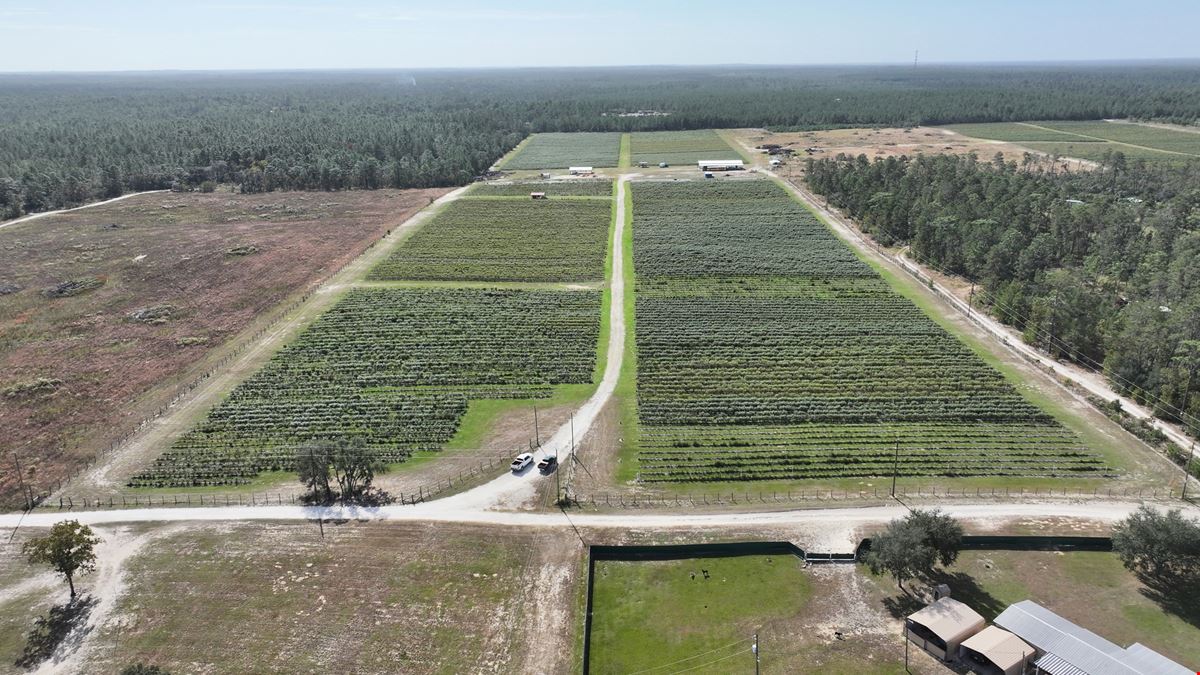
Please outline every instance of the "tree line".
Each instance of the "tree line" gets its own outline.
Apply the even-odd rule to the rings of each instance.
[[[544,69],[502,70],[76,75],[0,75],[0,218],[77,204],[134,191],[233,184],[245,192],[461,186],[485,170],[529,133],[544,131],[616,131],[758,126],[800,128],[1051,119],[1149,118],[1192,124],[1200,115],[1200,68],[1169,65],[972,67],[743,67]],[[623,117],[620,112],[658,110],[666,116]]]
[[[916,259],[974,282],[973,303],[1023,332],[1025,339],[1053,354],[1104,370],[1115,389],[1154,409],[1156,415],[1179,423],[1185,409],[1194,428],[1200,420],[1200,162],[1179,166],[1152,165],[1113,153],[1099,170],[1064,174],[1035,171],[1030,157],[1024,168],[999,156],[986,163],[969,154],[878,159],[845,156],[808,162],[807,185],[846,212],[883,245],[909,245]]]

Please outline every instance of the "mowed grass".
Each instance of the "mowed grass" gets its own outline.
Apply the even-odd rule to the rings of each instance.
[[[582,132],[578,133],[542,133],[534,135],[511,156],[501,164],[501,168],[507,170],[563,169],[571,166],[614,167],[618,166],[622,133],[611,132]]]
[[[1046,154],[1098,161],[1115,152],[1123,153],[1128,159],[1142,159],[1155,162],[1178,163],[1187,161],[1192,157],[1200,157],[1200,134],[1139,124],[1098,121],[1057,121],[1051,122],[962,124],[945,127],[959,133],[973,137],[1019,144]]]
[[[130,560],[125,576],[126,589],[114,611],[123,619],[93,634],[97,648],[83,672],[115,672],[129,663],[148,662],[175,672],[264,673],[268,672],[413,673],[521,672],[525,649],[521,637],[529,606],[525,589],[531,570],[529,551],[537,535],[478,527],[325,523],[324,538],[315,524],[249,524],[203,528],[164,537]]]
[[[538,200],[463,198],[449,204],[428,223],[370,272],[368,278],[372,280],[438,280],[457,281],[584,282],[604,279],[605,250],[612,211],[611,199],[557,199]]]
[[[969,605],[990,621],[1011,604],[1028,598],[1123,647],[1139,641],[1188,667],[1200,668],[1200,604],[1188,599],[1181,588],[1177,597],[1167,599],[1174,607],[1168,608],[1156,600],[1157,594],[1124,569],[1116,554],[1097,552],[964,551],[956,563],[937,578],[936,582],[949,584],[955,597]],[[891,577],[871,575],[863,566],[862,573],[871,579],[884,604],[899,613],[907,612],[913,600],[899,593]]]
[[[638,132],[631,134],[631,154],[633,163],[644,162],[656,164],[664,161],[670,164],[692,164],[701,160],[741,159],[740,155],[714,131],[710,130],[685,131]]]
[[[743,672],[754,667],[750,639],[756,630],[801,613],[813,592],[812,580],[804,571],[802,561],[791,555],[771,556],[754,555],[722,558],[704,558],[668,561],[597,561],[595,572],[590,664],[591,672],[599,674],[636,672],[675,663],[656,672],[672,672],[695,667],[694,673]],[[782,664],[765,657],[763,668],[778,671]]]

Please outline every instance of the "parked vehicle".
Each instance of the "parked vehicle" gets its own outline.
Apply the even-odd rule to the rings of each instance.
[[[511,462],[510,467],[513,472],[518,472],[523,470],[529,466],[533,461],[533,455],[530,453],[523,453],[519,455]]]
[[[558,463],[557,456],[547,456],[538,462],[537,467],[540,472],[545,473],[549,473],[557,467]]]

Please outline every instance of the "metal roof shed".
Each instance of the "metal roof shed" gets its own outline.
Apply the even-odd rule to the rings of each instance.
[[[959,645],[959,658],[977,672],[988,674],[1021,675],[1028,661],[1035,655],[1036,650],[1013,634],[995,626],[989,626],[966,640]]]
[[[1173,675],[1192,672],[1139,644],[1134,645],[1127,650],[1075,624],[1028,599],[1011,605],[995,619],[994,623],[1011,632],[1044,653],[1035,663],[1038,672],[1053,675]]]
[[[963,603],[951,598],[946,597],[940,599],[906,618],[906,637],[942,661],[953,659],[957,655],[959,646],[964,640],[980,631],[987,625],[983,617]]]

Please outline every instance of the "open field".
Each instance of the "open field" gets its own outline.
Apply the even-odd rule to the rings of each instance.
[[[556,385],[592,382],[600,320],[601,292],[588,290],[567,291],[355,288],[272,359],[264,368],[236,388],[200,425],[176,441],[171,449],[132,482],[136,485],[175,486],[230,484],[248,481],[261,472],[290,469],[298,443],[318,438],[359,437],[381,453],[386,462],[400,462],[416,450],[437,450],[453,436],[471,399],[548,398]]]
[[[201,373],[222,348],[283,301],[313,287],[445,190],[328,193],[279,193],[256,195],[159,193],[9,226],[0,231],[0,285],[12,291],[0,296],[0,389],[13,392],[0,398],[0,452],[17,451],[28,481],[42,488],[65,476],[175,396],[176,386]],[[0,471],[0,490],[7,499],[15,495],[17,472]]]
[[[1159,126],[1100,121],[1056,121],[1050,122],[966,124],[945,127],[958,133],[981,138],[1016,143],[1046,153],[1058,156],[1069,156],[1098,161],[1107,154],[1121,152],[1131,159],[1144,159],[1157,162],[1181,162],[1200,156],[1200,135]]]
[[[599,132],[585,133],[545,133],[535,134],[514,154],[501,164],[500,169],[511,170],[564,169],[571,166],[614,167],[618,166],[621,138],[621,133]]]
[[[936,582],[950,585],[954,597],[966,603],[990,621],[1013,602],[1030,599],[1076,623],[1124,647],[1140,642],[1187,666],[1200,666],[1200,602],[1185,589],[1175,589],[1167,595],[1145,585],[1123,568],[1117,554],[1095,552],[989,551],[964,551],[955,565],[936,576]],[[871,575],[864,567],[859,570],[874,586],[873,593],[881,604],[894,614],[902,616],[919,607],[911,598],[900,593],[891,577]]]
[[[1002,376],[890,286],[778,186],[765,180],[731,183],[634,183],[634,260],[637,271],[638,474],[642,481],[697,482],[890,476],[898,449],[900,476],[1099,477],[1110,470],[1081,440],[1029,401]]]
[[[326,523],[323,537],[316,523],[217,525],[195,527],[182,531],[157,528],[125,533],[109,527],[99,533],[108,540],[148,540],[115,576],[100,572],[80,578],[81,592],[110,599],[111,606],[68,671],[111,674],[136,661],[161,666],[175,673],[353,672],[363,673],[569,672],[579,543],[570,533],[453,525]],[[32,618],[66,597],[65,585],[55,579],[52,586],[37,588],[23,598],[34,606],[0,601],[0,620],[14,631],[0,631],[0,672],[26,672],[13,667]]]
[[[514,197],[529,198],[529,193],[538,191],[545,192],[548,198],[567,196],[612,197],[613,181],[605,179],[580,179],[572,180],[510,182],[497,183],[493,182],[477,183],[471,186],[467,196]]]
[[[740,155],[723,140],[715,131],[708,130],[688,131],[636,132],[631,135],[631,160],[633,164],[644,161],[656,166],[660,161],[672,164],[694,164],[701,160],[740,159]]]
[[[777,170],[784,175],[801,174],[806,158],[831,158],[841,154],[853,156],[865,155],[870,159],[897,156],[974,153],[983,161],[991,161],[998,152],[1008,161],[1023,166],[1030,160],[1035,168],[1051,171],[1089,169],[1092,164],[1063,158],[1055,161],[1039,152],[1029,144],[973,137],[966,132],[948,133],[946,127],[913,127],[909,128],[855,128],[789,132],[774,132],[758,129],[723,130],[750,153],[754,147],[765,143],[776,144],[796,151],[792,158],[780,157],[786,163]],[[756,157],[764,166],[771,157],[763,154]]]
[[[463,198],[449,204],[426,225],[370,272],[368,279],[376,280],[522,281],[549,282],[600,280],[604,278],[605,245],[611,220],[611,199],[558,199],[532,200],[522,199]]]

